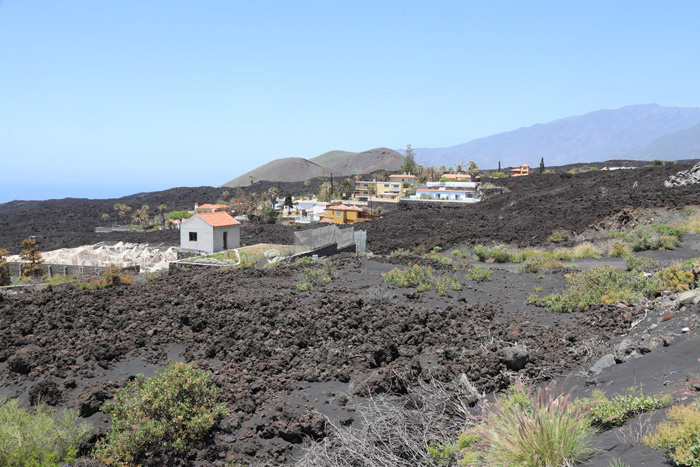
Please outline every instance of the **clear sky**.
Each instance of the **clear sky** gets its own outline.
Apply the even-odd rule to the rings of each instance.
[[[279,156],[312,157],[333,149],[361,151],[377,147],[445,147],[501,132],[595,110],[654,102],[661,105],[700,107],[700,2],[694,1],[361,1],[142,1],[0,0],[0,200],[76,197],[107,198],[180,186],[219,185]]]

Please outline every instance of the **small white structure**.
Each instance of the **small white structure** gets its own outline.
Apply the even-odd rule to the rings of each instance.
[[[240,223],[228,214],[224,212],[212,212],[210,213],[199,213],[183,222],[180,229],[181,233],[181,248],[184,250],[195,250],[211,253],[240,247]]]

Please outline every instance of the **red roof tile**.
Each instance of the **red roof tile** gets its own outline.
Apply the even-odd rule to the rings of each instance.
[[[218,227],[235,225],[239,225],[240,223],[228,214],[224,212],[215,212],[211,213],[199,213],[195,215],[199,217],[210,225],[214,227]]]

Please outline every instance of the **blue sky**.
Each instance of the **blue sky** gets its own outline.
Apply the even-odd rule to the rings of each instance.
[[[352,2],[226,1],[117,1],[113,2],[0,0],[0,200],[76,197],[107,198],[180,186],[218,185],[278,157],[312,157],[333,149],[361,151],[381,146],[394,148],[451,146],[488,135],[595,110],[654,102],[661,105],[700,107],[700,65],[697,48],[700,43],[700,2],[590,1],[582,2],[356,1]]]

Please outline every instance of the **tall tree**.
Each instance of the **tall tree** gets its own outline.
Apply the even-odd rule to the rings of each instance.
[[[165,214],[164,214],[167,208],[166,204],[161,204],[157,206],[157,210],[159,214],[161,222],[161,228],[165,228]]]
[[[341,182],[340,189],[340,193],[343,197],[347,198],[351,197],[354,191],[354,184],[352,180],[348,178],[346,178]]]
[[[106,213],[105,213],[101,215],[101,218],[104,223],[108,222],[110,218],[110,215]]]
[[[250,186],[251,184],[252,186],[255,178],[253,175],[249,175]]]
[[[459,174],[463,173],[465,162],[463,161],[464,162],[456,163],[454,164],[456,173]]]
[[[285,198],[284,205],[285,206],[289,207],[290,209],[293,208],[293,201],[291,193],[288,189],[285,194]]]
[[[404,161],[400,167],[400,171],[405,174],[411,174],[415,175],[417,171],[417,165],[415,159],[415,155],[413,149],[409,143],[406,148],[406,152]]]
[[[323,201],[329,201],[332,193],[332,185],[327,181],[322,184],[321,185],[320,190],[319,197]]]
[[[498,166],[498,172],[502,172],[501,167],[501,162],[499,159]]]
[[[43,277],[45,275],[45,271],[41,265],[44,261],[39,250],[35,239],[31,237],[26,239],[22,243],[23,249],[20,253],[20,259],[26,262],[22,266],[22,274],[24,277],[33,278]]]
[[[541,157],[540,166],[539,165],[540,174],[542,174],[545,170],[545,166],[544,162],[543,157]]]
[[[372,200],[374,196],[376,193],[376,185],[372,184],[368,186],[368,206],[371,214],[373,213],[372,208]]]
[[[385,170],[384,170],[379,174],[378,179],[378,180],[383,181],[388,181],[389,179],[389,172]]]
[[[143,204],[139,212],[139,217],[140,221],[144,226],[148,225],[149,221],[149,206]]]
[[[275,187],[270,187],[267,193],[268,199],[272,207],[274,207],[276,203],[278,191],[279,190]]]
[[[469,161],[469,165],[468,166],[467,171],[470,175],[472,179],[473,182],[475,178],[479,173],[479,168],[477,164],[473,161]]]
[[[228,190],[222,192],[222,198],[224,201],[228,201],[230,198],[230,194]]]

